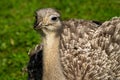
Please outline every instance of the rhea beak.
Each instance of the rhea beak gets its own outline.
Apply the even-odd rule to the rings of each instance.
[[[35,22],[34,25],[34,29],[37,30],[41,29],[42,27],[42,22],[37,23],[39,22]]]
[[[34,28],[35,30],[39,30],[46,27],[48,24],[47,20],[45,19],[44,19],[39,22],[38,23],[37,18],[34,24]],[[46,23],[47,23],[47,24],[46,25]]]

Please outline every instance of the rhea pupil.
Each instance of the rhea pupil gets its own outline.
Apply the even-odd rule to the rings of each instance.
[[[56,21],[57,19],[57,17],[52,17],[51,20]]]

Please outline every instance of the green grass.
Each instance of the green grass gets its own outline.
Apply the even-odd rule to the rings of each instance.
[[[120,1],[118,0],[75,0],[77,1],[71,0],[28,0],[1,0],[0,3],[0,80],[26,80],[27,78],[27,74],[23,72],[22,73],[22,68],[26,67],[27,63],[29,59],[27,53],[29,50],[31,48],[36,44],[40,42],[40,36],[33,30],[34,14],[35,10],[39,8],[43,8],[50,7],[55,8],[59,10],[62,16],[62,19],[78,18],[81,19],[94,20],[103,21],[108,20],[113,17],[116,16],[120,16]]]

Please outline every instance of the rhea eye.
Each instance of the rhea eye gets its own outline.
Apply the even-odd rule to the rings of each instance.
[[[59,18],[57,17],[52,17],[51,20],[53,21],[55,21]]]

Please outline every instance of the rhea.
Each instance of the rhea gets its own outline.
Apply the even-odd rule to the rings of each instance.
[[[42,80],[120,80],[120,18],[118,17],[112,19],[108,21],[106,21],[102,24],[98,24],[97,22],[93,21],[82,20],[76,19],[71,19],[67,21],[61,21],[60,16],[60,15],[55,9],[49,8],[44,8],[46,9],[41,9],[36,12],[36,21],[34,27],[34,29],[42,35],[42,42],[43,44],[38,46],[32,51],[29,53],[35,55],[35,59],[31,58],[31,60],[29,63],[28,68],[30,76],[32,76],[34,80],[39,80],[40,78],[38,77],[42,74],[39,74],[40,70],[38,69],[42,66],[40,66],[35,64],[40,64],[39,56],[37,56],[41,54],[43,55],[42,60],[43,66]],[[33,66],[32,68],[30,67]]]

